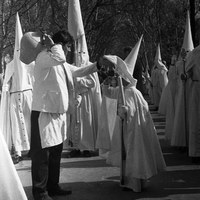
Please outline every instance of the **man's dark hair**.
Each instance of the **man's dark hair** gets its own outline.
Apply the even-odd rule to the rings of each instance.
[[[52,36],[52,41],[53,39],[54,43],[58,44],[59,43],[63,45],[67,44],[67,43],[72,41],[72,38],[70,34],[65,30],[61,30],[57,32]]]

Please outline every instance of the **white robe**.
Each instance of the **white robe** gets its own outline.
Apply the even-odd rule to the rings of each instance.
[[[80,78],[79,81],[75,82],[75,89],[78,94],[81,95],[82,98],[78,112],[79,112],[80,118],[80,124],[78,148],[81,150],[95,150],[96,137],[97,133],[96,127],[94,121],[99,119],[95,119],[94,111],[95,109],[92,97],[92,88],[95,87],[96,82],[94,78],[90,75],[88,75],[88,76]]]
[[[126,152],[125,171],[125,186],[137,192],[141,192],[141,185],[136,180],[145,180],[155,175],[160,171],[164,170],[166,166],[162,153],[158,138],[156,132],[149,110],[147,102],[144,99],[140,91],[134,86],[128,86],[125,90],[125,100],[128,107],[127,120],[124,133],[124,140]],[[120,167],[121,159],[121,126],[120,128],[121,120],[117,115],[113,134],[111,140],[111,145],[107,160],[107,163],[116,166]],[[103,90],[104,94],[112,98],[117,98],[119,89],[113,89],[111,93],[104,86]]]
[[[96,141],[100,119],[100,115],[99,111],[101,106],[101,94],[100,85],[97,73],[96,72],[80,78],[75,78],[79,81],[75,81],[75,86],[76,94],[81,95],[81,102],[79,106],[76,110],[75,113],[70,116],[70,125],[68,128],[68,138],[64,144],[65,149],[66,148],[73,148],[83,150],[90,150],[94,151],[96,148]]]
[[[27,200],[27,198],[21,182],[18,175],[11,158],[8,148],[1,131],[0,132],[0,161],[1,159],[0,166],[0,199],[5,200]]]
[[[9,149],[11,151],[13,144],[16,151],[20,153],[21,151],[30,149],[30,117],[31,113],[32,95],[32,83],[29,75],[27,71],[26,72],[26,67],[30,67],[30,68],[34,67],[34,63],[32,63],[28,66],[22,63],[20,67],[19,66],[20,64],[16,58],[7,64],[2,90],[2,96],[0,114],[0,126],[2,130],[4,136]],[[18,68],[18,70],[15,69]]]
[[[173,129],[174,122],[175,108],[176,97],[177,87],[176,82],[177,84],[177,77],[176,66],[170,66],[168,73],[168,78],[169,80],[167,85],[164,89],[161,96],[158,113],[159,113],[166,116],[165,136],[166,139],[170,142]]]
[[[152,74],[152,78],[151,78],[153,86],[153,93],[154,105],[157,107],[159,107],[159,104],[163,89],[165,88],[168,82],[167,71],[167,69],[166,68],[162,68],[161,66],[158,67],[153,69]]]
[[[185,103],[185,99],[184,95],[188,96],[187,94],[184,94],[186,90],[185,89],[184,83],[181,79],[180,77],[183,72],[183,66],[184,68],[183,61],[179,60],[176,64],[177,70],[177,97],[176,101],[175,108],[174,125],[173,130],[171,137],[171,144],[172,146],[181,147],[186,147],[188,142],[188,137],[186,133],[187,120],[186,122],[185,119],[185,113],[187,116],[188,112],[188,100],[186,100],[186,106]]]

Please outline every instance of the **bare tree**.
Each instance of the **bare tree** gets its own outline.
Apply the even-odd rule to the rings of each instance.
[[[105,53],[115,53],[121,56],[122,47],[129,45],[133,46],[137,41],[142,33],[144,36],[144,41],[139,54],[139,63],[144,66],[147,59],[149,62],[150,67],[153,61],[157,43],[160,42],[162,55],[166,61],[171,58],[171,48],[180,48],[184,32],[186,12],[188,4],[188,0],[142,0],[131,1],[133,0],[80,0],[81,7],[87,42],[91,60],[96,60],[97,58]],[[68,1],[64,0],[1,0],[0,4],[0,59],[8,53],[12,55],[13,52],[15,21],[16,12],[18,12],[24,33],[28,31],[35,31],[41,29],[46,30],[49,34],[53,33],[59,29],[67,28],[67,19]],[[197,0],[190,0],[191,5],[195,2],[196,7]]]

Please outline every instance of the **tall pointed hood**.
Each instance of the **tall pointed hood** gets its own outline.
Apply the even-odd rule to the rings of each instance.
[[[160,44],[158,42],[158,44],[157,48],[154,62],[155,66],[161,69],[168,71],[165,65],[163,64],[161,56]]]
[[[12,92],[19,91],[23,91],[23,90],[31,88],[31,85],[28,84],[28,78],[26,69],[26,65],[20,60],[20,54],[21,40],[23,36],[21,25],[19,18],[18,12],[16,15],[15,38],[15,43],[13,61],[14,73],[13,80],[12,89],[11,87]]]
[[[105,55],[104,58],[105,58],[111,62],[115,65],[115,71],[127,81],[136,86],[137,80],[132,76],[134,71],[135,65],[137,58],[141,42],[143,35],[141,37],[132,50],[124,61],[122,59],[115,55]]]
[[[16,14],[16,18],[15,33],[15,41],[14,54],[14,58],[16,55],[18,59],[20,57],[18,57],[19,55],[20,45],[21,39],[23,35],[21,25],[19,18],[19,16],[17,12]]]
[[[185,49],[185,51],[192,51],[194,49],[194,45],[193,43],[191,30],[190,19],[190,14],[188,9],[187,14],[186,23],[184,37],[182,48],[183,49]]]
[[[83,23],[82,21],[82,17],[81,13],[80,4],[79,0],[69,0],[68,9],[68,30],[71,35],[75,40],[79,38],[80,38],[80,36],[85,34],[84,29]]]
[[[79,0],[69,0],[68,9],[68,31],[73,38],[76,42],[76,47],[75,54],[76,54],[75,58],[76,58],[75,62],[78,67],[86,65],[89,63],[89,55],[87,45],[84,28],[81,11],[80,4]]]
[[[143,36],[144,35],[142,35],[139,40],[129,54],[124,61],[126,63],[130,74],[133,75],[134,70],[137,58],[141,43]]]
[[[156,52],[155,58],[154,62],[155,60],[155,64],[159,62],[160,61],[162,61],[161,55],[160,44],[158,44]]]
[[[84,67],[84,66],[89,64],[90,63],[89,58],[89,54],[87,44],[82,17],[80,4],[79,0],[69,0],[68,3],[68,31],[75,41],[75,60],[74,60],[77,67]],[[97,130],[100,123],[100,113],[95,111],[100,110],[102,101],[101,94],[101,89],[99,79],[97,72],[90,74],[94,79],[95,81],[95,86],[91,89],[91,93],[90,95],[92,99],[92,101],[91,101],[94,112],[92,113],[95,119],[97,119],[93,125],[94,129]],[[72,137],[72,142],[78,142],[73,139],[75,137]],[[94,133],[97,134],[97,132]]]
[[[79,61],[78,64],[79,62],[78,66],[83,66],[89,64],[89,54],[88,50],[87,45],[85,34],[83,35],[81,35],[81,37],[79,39],[77,47],[78,55],[79,56],[78,61]]]

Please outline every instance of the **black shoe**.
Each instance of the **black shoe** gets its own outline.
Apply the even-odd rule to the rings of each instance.
[[[19,159],[14,157],[12,157],[12,160],[14,164],[18,164],[19,163]]]
[[[19,162],[23,160],[22,156],[21,156],[16,155],[12,156],[12,159],[14,164],[18,164]]]
[[[159,107],[155,107],[155,108],[150,109],[150,111],[158,111]]]
[[[83,157],[91,157],[91,154],[89,150],[84,150],[83,153]]]
[[[123,186],[122,191],[134,191],[132,189],[125,187],[124,188]]]
[[[18,158],[19,162],[23,160],[23,157],[22,156],[18,156]]]
[[[75,149],[71,151],[70,152],[68,156],[70,158],[77,157],[81,156],[81,154],[80,150],[77,150]]]
[[[192,158],[192,163],[196,164],[200,164],[200,157],[192,157],[191,160]]]
[[[42,194],[34,194],[34,196],[33,194],[34,200],[54,200],[46,193]]]
[[[177,149],[181,152],[179,153],[187,153],[188,152],[188,148],[186,147],[179,147],[179,149]]]
[[[72,191],[70,190],[64,190],[59,187],[54,188],[53,190],[53,188],[49,190],[48,191],[49,196],[63,196],[72,194]]]

